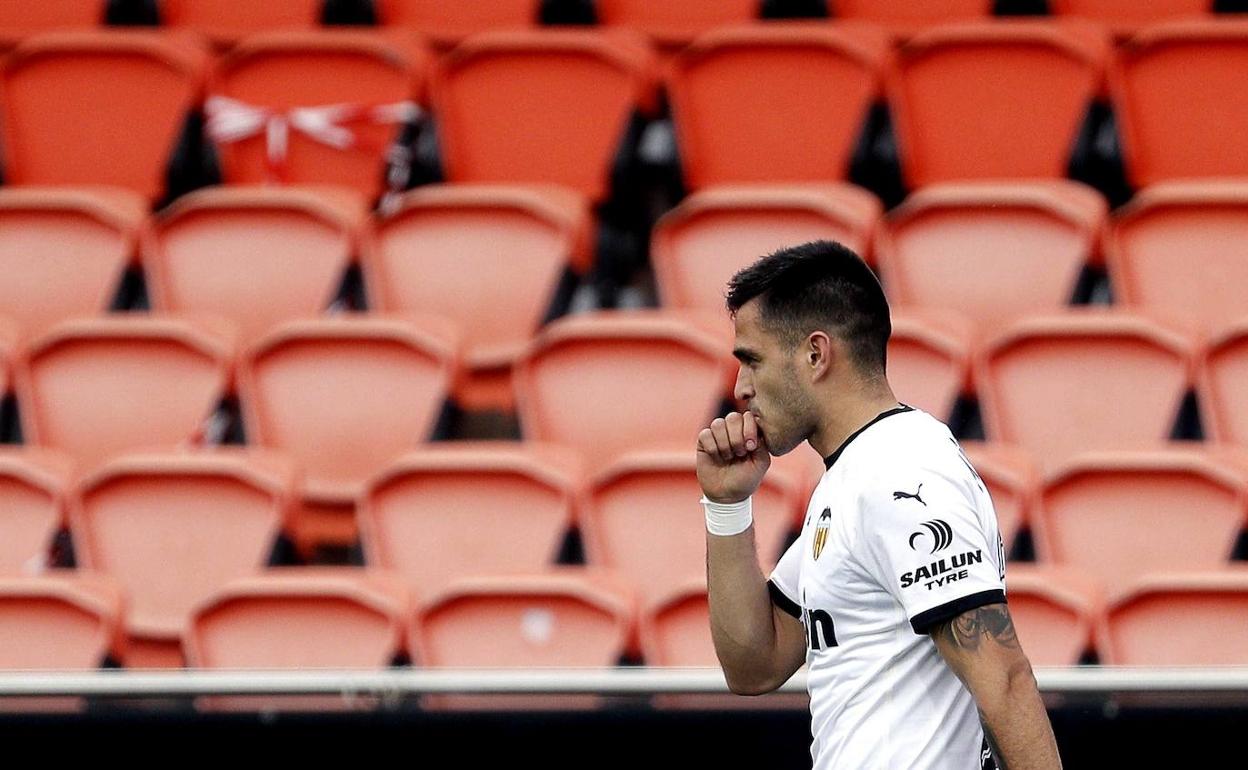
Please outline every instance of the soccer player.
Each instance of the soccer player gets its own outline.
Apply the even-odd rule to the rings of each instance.
[[[714,645],[729,686],[738,694],[764,694],[782,685],[804,662],[809,666],[814,770],[1021,770],[1061,768],[1056,743],[1028,661],[1015,634],[1004,591],[1004,552],[988,491],[946,426],[928,414],[898,402],[885,376],[886,348],[891,332],[888,303],[873,273],[854,253],[834,242],[815,242],[773,253],[739,272],[730,283],[727,304],[736,326],[735,357],[741,362],[734,393],[749,409],[713,421],[698,437],[697,468],[706,516],[710,621]],[[800,537],[784,554],[768,581],[758,569],[750,500],[772,461],[807,440],[825,459],[826,470],[811,498]]]

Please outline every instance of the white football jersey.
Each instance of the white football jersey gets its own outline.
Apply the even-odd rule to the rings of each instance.
[[[939,653],[929,633],[933,627],[970,609],[1004,601],[1004,552],[990,495],[947,427],[927,413],[903,405],[882,414],[847,439],[825,462],[827,469],[812,496],[800,537],[786,552],[771,575],[769,588],[775,605],[804,622],[808,639],[807,659],[815,770],[979,770],[996,767],[986,747],[975,701]]]

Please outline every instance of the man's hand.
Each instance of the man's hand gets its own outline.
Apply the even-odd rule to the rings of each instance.
[[[709,500],[719,503],[735,503],[750,497],[756,490],[770,465],[771,458],[752,412],[734,413],[715,420],[699,433],[697,453],[697,474],[704,494]]]

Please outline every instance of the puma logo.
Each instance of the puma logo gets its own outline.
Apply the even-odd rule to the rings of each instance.
[[[916,491],[916,492],[912,494],[900,491],[894,491],[894,500],[897,501],[904,499],[912,499],[916,500],[925,507],[927,507],[925,503],[920,496],[922,485],[921,483]]]

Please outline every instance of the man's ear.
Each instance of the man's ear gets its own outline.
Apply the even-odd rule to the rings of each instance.
[[[836,358],[840,352],[840,344],[825,332],[817,330],[808,335],[803,348],[804,359],[803,363],[807,368],[812,382],[818,382],[829,376],[836,364]]]

